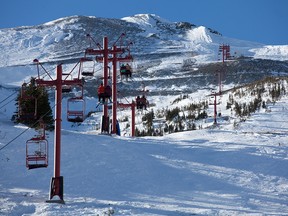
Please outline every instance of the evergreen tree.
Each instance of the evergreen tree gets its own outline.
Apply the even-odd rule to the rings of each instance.
[[[18,112],[12,118],[18,123],[22,123],[30,127],[34,127],[35,128],[39,127],[39,121],[41,117],[43,123],[44,123],[47,130],[54,130],[54,121],[52,113],[52,110],[50,106],[48,93],[45,88],[40,86],[36,86],[35,78],[31,78],[30,83],[28,84],[24,84],[20,90],[18,95],[16,104]]]

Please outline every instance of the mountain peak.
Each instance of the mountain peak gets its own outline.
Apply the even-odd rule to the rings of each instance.
[[[170,24],[171,22],[162,18],[161,17],[154,14],[136,14],[136,15],[128,17],[125,17],[121,19],[125,21],[135,23],[141,26],[157,26],[155,25],[159,22],[165,23],[169,23]]]

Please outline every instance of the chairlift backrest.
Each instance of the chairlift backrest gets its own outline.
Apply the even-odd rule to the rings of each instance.
[[[82,58],[82,62],[81,60],[82,66],[82,73],[81,71],[82,76],[93,76],[95,71],[95,61],[91,60],[93,59],[87,58]]]

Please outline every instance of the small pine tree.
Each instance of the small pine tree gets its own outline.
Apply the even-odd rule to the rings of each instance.
[[[41,119],[45,126],[47,130],[54,130],[54,121],[49,101],[49,97],[48,93],[44,87],[36,86],[35,78],[31,78],[30,83],[23,86],[20,90],[17,98],[16,105],[18,110],[12,118],[17,123],[22,123],[30,127],[36,128],[39,127],[39,120]]]

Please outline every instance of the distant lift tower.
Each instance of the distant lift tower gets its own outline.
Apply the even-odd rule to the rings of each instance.
[[[225,60],[229,60],[230,58],[230,45],[224,45],[224,44],[219,46],[219,56],[221,56],[222,60],[222,70],[219,70],[218,73],[219,90],[219,95],[223,94],[222,93],[222,81],[224,72],[225,64]],[[220,61],[220,58],[219,59]]]
[[[214,124],[217,124],[217,96],[221,96],[222,94],[222,83],[223,75],[225,72],[225,61],[230,59],[230,45],[227,45],[223,44],[219,46],[219,50],[218,55],[221,56],[222,60],[222,66],[220,70],[218,72],[217,70],[218,76],[219,91],[217,92],[213,92],[212,94],[214,97]],[[219,59],[220,61],[220,58]]]

